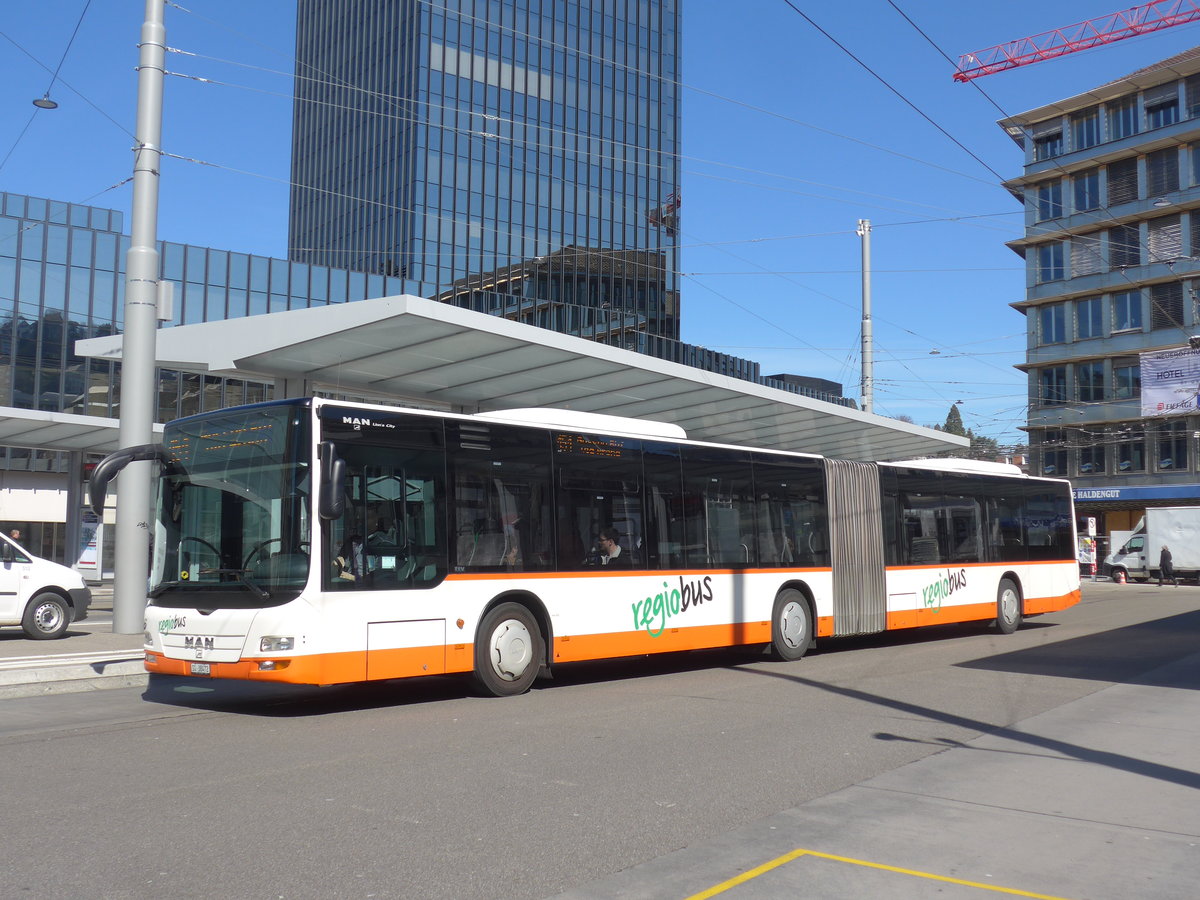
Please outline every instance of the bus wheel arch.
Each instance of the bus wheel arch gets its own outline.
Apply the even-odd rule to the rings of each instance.
[[[999,581],[997,591],[997,610],[996,623],[999,630],[1002,634],[1010,634],[1015,632],[1023,622],[1023,594],[1019,580],[1014,573],[1008,572]]]
[[[483,693],[493,696],[513,696],[526,692],[548,664],[550,641],[549,618],[542,603],[533,595],[520,592],[511,592],[495,597],[481,616],[474,643],[474,681]]]
[[[790,582],[782,586],[778,592],[772,609],[771,628],[771,646],[774,657],[783,661],[793,661],[801,659],[815,644],[815,618],[811,593],[803,583]]]

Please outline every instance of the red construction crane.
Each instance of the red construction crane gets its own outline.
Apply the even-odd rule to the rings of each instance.
[[[1182,24],[1200,20],[1200,0],[1159,0],[1125,10],[961,56],[954,80],[964,82],[993,73],[1103,45]]]

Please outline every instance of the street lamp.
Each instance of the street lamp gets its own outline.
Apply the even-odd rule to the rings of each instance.
[[[50,110],[58,108],[58,104],[54,100],[50,99],[48,92],[41,98],[34,99],[32,102],[34,106],[40,109]]]
[[[159,256],[157,246],[158,192],[165,56],[164,0],[146,0],[139,52],[137,114],[130,246],[126,256],[125,331],[122,344],[119,445],[122,449],[151,443],[153,438],[154,384],[159,276]],[[113,633],[134,634],[143,631],[149,557],[152,462],[131,462],[119,477],[117,495]]]

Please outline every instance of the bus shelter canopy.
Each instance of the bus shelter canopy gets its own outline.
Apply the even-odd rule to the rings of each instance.
[[[471,413],[530,407],[551,407],[667,422],[681,426],[691,439],[815,453],[854,460],[894,460],[926,456],[969,445],[965,438],[592,341],[420,298],[405,295],[160,329],[156,357],[160,366],[187,372],[238,378],[276,380],[278,397],[324,393]],[[77,341],[76,353],[87,357],[120,360],[123,335]]]
[[[91,453],[107,454],[119,448],[118,434],[119,419],[17,408],[0,408],[0,445],[42,450],[68,451],[85,451]],[[155,438],[161,436],[162,425],[154,425]]]

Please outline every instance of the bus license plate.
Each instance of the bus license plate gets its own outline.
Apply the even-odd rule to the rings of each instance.
[[[194,662],[190,664],[190,673],[193,675],[211,676],[211,663],[202,662]]]

